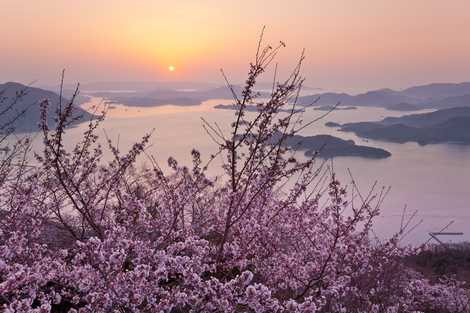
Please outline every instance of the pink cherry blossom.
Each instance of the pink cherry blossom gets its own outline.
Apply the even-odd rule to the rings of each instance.
[[[71,149],[65,149],[64,138],[69,121],[74,119],[74,98],[57,113],[57,125],[52,130],[47,124],[48,104],[43,102],[41,130],[45,149],[30,164],[22,156],[30,151],[28,141],[19,142],[4,158],[0,167],[0,311],[9,313],[32,312],[283,312],[313,313],[374,312],[378,313],[413,312],[470,313],[470,293],[463,284],[455,280],[431,281],[404,264],[403,257],[416,253],[416,249],[400,246],[401,229],[390,240],[376,241],[371,230],[384,194],[380,190],[362,194],[354,182],[341,184],[327,163],[315,157],[303,160],[282,143],[285,139],[301,130],[307,122],[303,122],[294,100],[304,81],[300,73],[303,55],[286,82],[275,83],[269,99],[259,99],[254,88],[257,80],[265,71],[284,44],[260,49],[250,68],[244,90],[233,99],[238,108],[230,131],[227,135],[217,125],[205,121],[203,125],[219,150],[204,163],[199,151],[192,150],[193,167],[181,166],[173,157],[169,161],[169,171],[164,170],[150,157],[151,166],[139,171],[135,164],[143,156],[151,134],[146,135],[124,154],[109,140],[107,145],[114,159],[105,162],[96,131],[105,114],[91,121],[81,140]],[[213,158],[223,157],[222,176],[209,178],[205,173]],[[244,107],[257,103],[259,111],[252,115]]]

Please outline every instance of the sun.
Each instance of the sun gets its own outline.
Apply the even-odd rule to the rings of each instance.
[[[175,67],[173,65],[169,65],[168,68],[169,71],[171,72],[175,71]]]

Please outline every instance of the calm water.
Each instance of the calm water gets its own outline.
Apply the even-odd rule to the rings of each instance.
[[[336,111],[304,131],[305,135],[330,134],[346,139],[353,139],[358,144],[380,147],[392,152],[391,158],[380,160],[373,160],[356,157],[340,157],[334,159],[334,168],[339,177],[349,182],[348,168],[364,193],[376,181],[382,186],[391,186],[392,190],[382,206],[382,215],[376,222],[375,230],[379,237],[385,237],[398,230],[404,205],[408,206],[408,213],[418,209],[417,222],[423,218],[423,223],[404,239],[404,243],[418,244],[428,240],[428,232],[437,231],[451,221],[456,221],[447,231],[463,231],[465,236],[453,237],[447,241],[470,240],[470,146],[450,145],[444,144],[421,146],[415,143],[397,144],[370,140],[366,141],[350,133],[344,133],[324,126],[325,121],[333,121],[341,123],[357,121],[377,120],[387,116],[399,116],[406,113],[388,111],[378,108],[361,108],[354,110]],[[194,146],[205,156],[216,151],[216,147],[202,128],[201,117],[209,121],[217,121],[221,126],[229,124],[234,115],[234,111],[213,109],[213,105],[230,102],[226,100],[209,100],[199,106],[183,107],[167,106],[151,108],[128,107],[117,105],[110,109],[107,118],[101,126],[112,139],[118,140],[123,150],[151,129],[156,128],[148,152],[154,155],[165,166],[168,156],[173,156],[182,164],[190,164],[190,151]],[[84,129],[84,124],[70,130],[69,142],[72,143]],[[324,114],[324,112],[307,109],[304,120],[308,120]],[[101,101],[94,97],[93,103]],[[212,173],[218,172],[215,167]]]

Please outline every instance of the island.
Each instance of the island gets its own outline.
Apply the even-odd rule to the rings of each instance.
[[[357,108],[358,107],[350,106],[345,106],[347,107],[339,106],[333,106],[325,105],[323,106],[316,107],[312,108],[315,110],[322,111],[333,111],[350,110],[356,110]]]
[[[341,124],[335,122],[329,121],[331,122],[326,122],[325,125],[327,127],[336,128],[341,127]]]
[[[154,90],[138,90],[130,92],[126,91],[99,91],[91,93],[94,96],[101,97],[114,104],[121,104],[129,106],[139,106],[146,107],[167,105],[190,106],[200,105],[204,101],[212,99],[233,99],[235,94],[238,98],[242,95],[243,87],[236,85],[230,89],[225,86],[214,88],[198,90],[190,89],[186,89],[158,88]],[[269,95],[269,93],[261,91],[256,91],[259,97],[265,97]]]
[[[167,97],[163,96],[159,97],[143,96],[138,95],[120,94],[112,94],[105,92],[98,92],[93,94],[94,96],[101,97],[108,100],[105,101],[110,104],[120,104],[128,106],[137,107],[148,107],[168,105],[185,106],[192,106],[199,105],[207,99],[192,97],[177,96]]]
[[[295,150],[300,150],[305,151],[305,156],[310,156],[317,155],[318,157],[326,159],[334,157],[360,157],[374,159],[382,159],[390,157],[391,153],[383,149],[373,147],[357,145],[353,140],[345,140],[329,135],[317,135],[311,136],[293,135],[286,138],[283,143],[283,146],[289,147]],[[281,134],[277,133],[273,135],[272,142],[277,143],[281,137]]]
[[[219,104],[214,106],[215,109],[234,110],[238,110],[240,106],[233,104]],[[258,112],[259,110],[258,106],[256,105],[245,105],[245,110],[249,112]],[[304,110],[302,109],[294,109],[294,110],[286,108],[282,108],[278,110],[280,111],[278,112],[285,112],[290,113],[292,112],[297,113],[304,112]]]
[[[444,109],[433,112],[427,113],[406,115],[401,117],[388,117],[380,121],[372,122],[347,123],[340,126],[340,131],[352,132],[361,137],[400,143],[411,142],[416,142],[421,145],[440,143],[447,143],[470,144],[470,107],[457,107],[459,108]]]
[[[345,106],[347,105],[352,106],[381,107],[389,110],[402,111],[411,111],[425,109],[442,109],[465,106],[470,106],[470,82],[464,82],[462,83],[435,83],[424,85],[411,87],[401,90],[394,90],[387,88],[373,90],[358,94],[352,94],[332,92],[326,92],[303,96],[299,97],[298,102],[301,105],[309,106],[313,103],[318,106],[333,106],[339,104]]]
[[[47,120],[47,124],[52,129],[56,127],[55,115],[60,103],[64,104],[69,102],[69,100],[59,96],[57,93],[51,91],[33,87],[14,82],[8,82],[0,85],[0,112],[0,124],[4,132],[7,128],[9,132],[22,133],[39,131],[39,126],[41,115],[41,104],[46,98],[49,102]],[[79,105],[84,99],[77,98],[73,107],[73,114],[78,119],[73,119],[68,126],[74,126],[84,121],[88,121],[95,116],[82,109]]]
[[[420,106],[415,104],[411,104],[406,102],[403,102],[399,103],[387,106],[384,108],[390,111],[416,111],[421,110],[424,108]]]

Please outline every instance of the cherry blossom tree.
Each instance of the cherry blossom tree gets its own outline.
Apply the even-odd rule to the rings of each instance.
[[[41,129],[44,149],[34,155],[34,167],[24,156],[30,149],[18,149],[6,156],[1,166],[0,225],[0,307],[2,312],[312,312],[463,312],[470,312],[470,294],[463,284],[451,278],[433,283],[404,264],[403,258],[417,250],[400,246],[400,238],[407,230],[402,228],[390,240],[380,241],[374,238],[372,226],[386,191],[374,188],[363,194],[354,182],[341,184],[329,164],[315,156],[305,159],[283,143],[315,121],[305,121],[295,104],[304,80],[301,74],[303,55],[287,79],[279,83],[276,73],[270,95],[262,98],[255,88],[257,80],[272,65],[277,53],[285,45],[264,46],[261,37],[254,61],[250,65],[247,81],[239,94],[224,75],[237,109],[228,134],[220,125],[203,120],[203,126],[218,149],[206,162],[197,150],[192,151],[192,166],[181,166],[173,157],[168,160],[169,172],[164,170],[145,150],[152,133],[147,134],[124,153],[108,139],[106,148],[101,146],[96,132],[105,114],[95,114],[79,142],[71,150],[65,147],[64,138],[71,121],[75,121],[74,102],[78,89],[70,101],[59,106],[55,128],[47,125],[48,101],[42,103]],[[213,179],[207,175],[207,169],[218,156],[223,158],[222,175]],[[139,157],[147,157],[152,165],[138,171],[136,164]],[[109,149],[113,157],[109,162],[103,159],[103,149]],[[248,112],[246,107],[257,105],[257,112]]]

